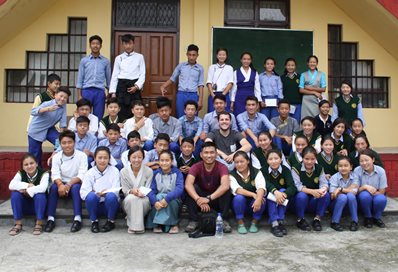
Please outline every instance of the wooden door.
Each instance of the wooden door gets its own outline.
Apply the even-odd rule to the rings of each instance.
[[[125,34],[132,34],[135,38],[135,44],[134,51],[143,54],[144,56],[146,67],[146,77],[143,91],[142,93],[143,101],[146,107],[146,115],[156,112],[156,97],[161,96],[160,86],[170,78],[177,63],[177,37],[176,33],[135,32],[128,32],[116,31],[114,38],[114,52],[113,56],[117,56],[123,52],[123,49],[120,37]],[[175,101],[176,89],[174,84],[168,89],[169,91],[166,96],[173,102],[173,112],[175,112]]]

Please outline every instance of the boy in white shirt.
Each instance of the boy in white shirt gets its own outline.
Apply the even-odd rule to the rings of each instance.
[[[74,117],[70,120],[68,125],[68,129],[74,132],[77,132],[76,125],[76,119],[80,116],[84,116],[88,117],[90,121],[89,132],[95,136],[96,136],[98,131],[99,123],[97,116],[96,116],[91,113],[92,109],[92,105],[90,101],[84,98],[82,98],[76,102],[77,109],[74,113]]]

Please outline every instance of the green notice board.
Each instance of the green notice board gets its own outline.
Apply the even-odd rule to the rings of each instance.
[[[253,64],[255,68],[259,73],[264,71],[263,63],[265,58],[269,56],[275,58],[277,63],[276,68],[276,73],[283,74],[285,58],[294,57],[297,63],[297,71],[300,73],[307,70],[306,60],[308,56],[313,54],[313,31],[307,31],[280,30],[270,29],[237,28],[213,28],[212,56],[213,64],[215,61],[215,53],[218,47],[224,47],[228,49],[229,54],[228,61],[235,69],[241,66],[240,56],[245,50],[253,54]]]

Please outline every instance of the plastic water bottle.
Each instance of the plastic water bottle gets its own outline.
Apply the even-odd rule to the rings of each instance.
[[[216,228],[215,237],[218,238],[222,238],[223,236],[223,220],[221,216],[221,213],[218,213],[216,220]]]

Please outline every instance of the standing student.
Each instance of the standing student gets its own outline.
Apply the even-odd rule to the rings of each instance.
[[[261,108],[261,113],[265,114],[265,115],[270,121],[274,117],[278,116],[278,113],[276,105],[266,105],[266,99],[272,99],[277,101],[283,98],[283,88],[281,79],[279,75],[275,71],[275,67],[276,63],[275,59],[271,57],[267,57],[264,61],[264,65],[265,71],[259,75],[259,80],[262,100],[260,100]]]
[[[302,153],[305,147],[309,146],[308,138],[303,135],[298,135],[294,140],[295,151],[288,157],[288,161],[289,165],[292,169],[294,166],[297,170],[298,169],[301,167],[302,159]]]
[[[76,102],[76,107],[77,107],[75,112],[73,118],[71,118],[68,125],[68,129],[73,131],[76,132],[76,119],[80,116],[84,116],[88,118],[89,118],[90,122],[89,132],[94,135],[96,136],[99,128],[98,120],[97,116],[96,116],[91,113],[92,109],[92,105],[90,101],[84,98],[82,98]]]
[[[321,231],[322,229],[321,220],[330,202],[330,196],[328,192],[328,182],[326,178],[322,167],[316,163],[316,158],[317,152],[313,147],[309,146],[303,149],[303,161],[300,168],[292,167],[292,175],[298,192],[294,201],[297,219],[297,227],[302,230],[306,231],[310,231],[311,229],[304,216],[306,211],[308,211],[315,214],[312,224],[312,228],[316,231]]]
[[[375,157],[370,149],[365,150],[361,151],[359,161],[360,159],[360,165],[354,171],[358,178],[360,183],[358,199],[360,208],[363,213],[365,218],[364,225],[367,228],[371,228],[374,224],[383,229],[385,225],[381,218],[383,212],[387,204],[386,189],[388,187],[386,173],[382,167],[375,165]]]
[[[42,227],[45,214],[47,199],[46,193],[49,182],[49,172],[39,168],[36,158],[32,154],[28,153],[22,157],[21,164],[21,168],[10,182],[9,187],[11,191],[11,205],[15,222],[13,228],[9,231],[9,235],[14,236],[18,234],[22,231],[22,222],[23,216],[32,214],[36,216],[36,220],[33,232],[34,235],[40,235],[42,232]]]
[[[192,100],[185,101],[184,110],[185,115],[179,118],[178,120],[180,124],[181,129],[179,139],[179,144],[181,149],[182,141],[185,138],[192,138],[195,150],[194,152],[195,156],[199,157],[200,151],[203,141],[200,137],[203,129],[203,122],[200,117],[196,116],[198,108],[198,103]]]
[[[332,119],[333,121],[339,117],[344,119],[349,126],[355,118],[359,118],[364,125],[365,121],[362,109],[362,104],[360,98],[357,96],[352,94],[353,89],[350,81],[346,80],[341,82],[340,91],[340,96],[336,98],[333,104],[333,112]]]
[[[348,156],[353,150],[353,145],[351,137],[346,133],[347,127],[345,120],[342,118],[338,118],[336,119],[335,119],[332,125],[332,132],[330,135],[334,140],[334,142],[335,146],[334,151],[337,155],[344,156]]]
[[[71,93],[67,87],[60,87],[55,94],[54,99],[47,101],[32,109],[31,114],[33,117],[28,129],[28,145],[29,153],[32,153],[36,158],[41,167],[42,145],[46,139],[54,145],[59,134],[55,127],[55,125],[59,122],[62,130],[66,128],[67,124],[66,103]]]
[[[197,63],[197,59],[199,55],[199,49],[197,45],[192,44],[188,46],[186,55],[188,60],[187,62],[180,63],[175,69],[171,77],[165,83],[160,86],[160,90],[164,96],[167,92],[167,88],[172,84],[176,84],[178,79],[178,85],[176,99],[176,117],[179,118],[184,114],[183,106],[187,100],[193,100],[197,102],[199,112],[202,108],[203,104],[204,70],[203,66]]]
[[[355,148],[355,150],[350,153],[349,156],[353,164],[354,169],[360,165],[359,160],[359,156],[361,152],[367,149],[372,153],[375,159],[374,164],[384,168],[384,166],[379,154],[377,152],[370,148],[370,144],[368,138],[364,135],[359,135],[357,136],[356,136],[353,143]]]
[[[315,117],[316,130],[322,137],[331,133],[332,133],[332,118],[329,113],[330,111],[330,104],[328,100],[323,100],[318,103],[320,113],[316,116]]]
[[[301,74],[299,87],[300,91],[303,95],[303,100],[302,104],[301,117],[302,119],[308,116],[314,117],[319,114],[318,102],[323,99],[322,95],[325,91],[327,86],[325,74],[322,72],[318,71],[317,67],[318,63],[318,58],[314,55],[312,55],[307,58],[308,71]]]
[[[233,78],[233,69],[231,65],[226,64],[228,57],[228,50],[225,48],[218,48],[216,52],[216,63],[211,65],[208,70],[208,74],[207,81],[206,85],[209,91],[208,102],[208,113],[214,111],[213,100],[216,94],[222,94],[226,96],[227,105],[226,108],[229,112],[230,106],[230,97],[229,93],[234,83]]]
[[[337,231],[343,231],[343,228],[340,224],[340,220],[344,210],[348,209],[350,213],[352,221],[350,225],[350,231],[357,231],[358,229],[357,201],[356,197],[358,190],[359,184],[358,177],[352,173],[352,164],[349,158],[345,156],[343,156],[338,159],[338,172],[331,177],[330,181],[330,187],[329,191],[331,195],[332,202],[331,203],[331,208],[333,211],[331,225],[332,228]]]
[[[291,107],[291,117],[297,120],[299,124],[301,120],[302,96],[299,89],[300,75],[296,71],[296,60],[293,58],[287,58],[285,61],[285,68],[284,73],[281,77],[283,88],[283,97],[290,103]]]
[[[85,201],[87,210],[91,221],[91,230],[93,233],[104,232],[109,232],[115,228],[115,220],[119,207],[119,201],[120,179],[118,168],[110,165],[110,161],[111,155],[110,150],[106,147],[102,146],[97,148],[94,156],[95,158],[95,166],[87,172],[83,180],[80,192],[81,199]],[[98,219],[99,215],[106,215],[107,221],[100,229]]]
[[[78,76],[76,85],[78,97],[78,99],[84,98],[90,101],[93,106],[93,113],[99,120],[104,116],[105,96],[105,88],[109,88],[111,75],[111,70],[110,61],[102,55],[100,53],[102,45],[102,38],[97,35],[89,37],[89,43],[91,54],[81,59],[79,66]]]
[[[120,112],[120,106],[118,102],[117,98],[113,97],[109,98],[108,98],[106,103],[108,115],[102,118],[99,124],[98,135],[98,139],[101,140],[105,138],[106,138],[106,132],[110,124],[115,123],[121,128],[124,126],[125,119],[119,114]]]
[[[231,191],[234,196],[232,202],[232,206],[238,222],[238,233],[242,234],[246,234],[248,231],[244,223],[244,217],[247,213],[252,216],[251,224],[248,232],[254,233],[258,232],[258,223],[261,218],[266,206],[265,196],[266,194],[266,182],[261,171],[252,167],[250,164],[250,159],[246,152],[239,151],[235,153],[233,158],[235,167],[229,174]]]
[[[337,167],[338,160],[339,158],[338,156],[334,154],[334,140],[330,136],[326,136],[322,138],[321,145],[322,150],[317,156],[317,161],[319,165],[323,167],[325,174],[326,179],[329,180],[332,176],[338,172]]]
[[[258,72],[254,68],[252,64],[253,59],[252,54],[248,52],[243,52],[240,59],[242,66],[238,69],[234,71],[234,84],[231,91],[231,111],[236,116],[245,111],[246,99],[249,96],[257,96],[258,101],[262,101],[261,94]]]
[[[120,127],[116,124],[110,124],[107,131],[107,138],[102,140],[98,143],[98,147],[100,146],[104,146],[108,147],[110,151],[112,156],[116,161],[117,162],[116,166],[120,171],[123,167],[122,158],[122,153],[127,150],[127,144],[125,139],[121,137],[120,132]]]
[[[126,34],[121,37],[124,52],[115,58],[114,66],[110,85],[109,92],[113,97],[117,97],[121,107],[120,116],[125,119],[131,118],[132,114],[130,108],[131,103],[136,100],[142,100],[141,93],[145,80],[145,75],[146,71],[144,58],[143,55],[134,51],[134,43],[135,37],[130,34]]]
[[[303,135],[306,137],[310,146],[313,146],[318,153],[321,151],[321,139],[322,139],[321,135],[317,132],[316,133],[315,120],[313,117],[307,116],[301,120],[301,124],[302,130],[298,131],[293,134],[293,141],[294,143],[296,137]],[[293,144],[292,150],[295,151],[295,147]]]

